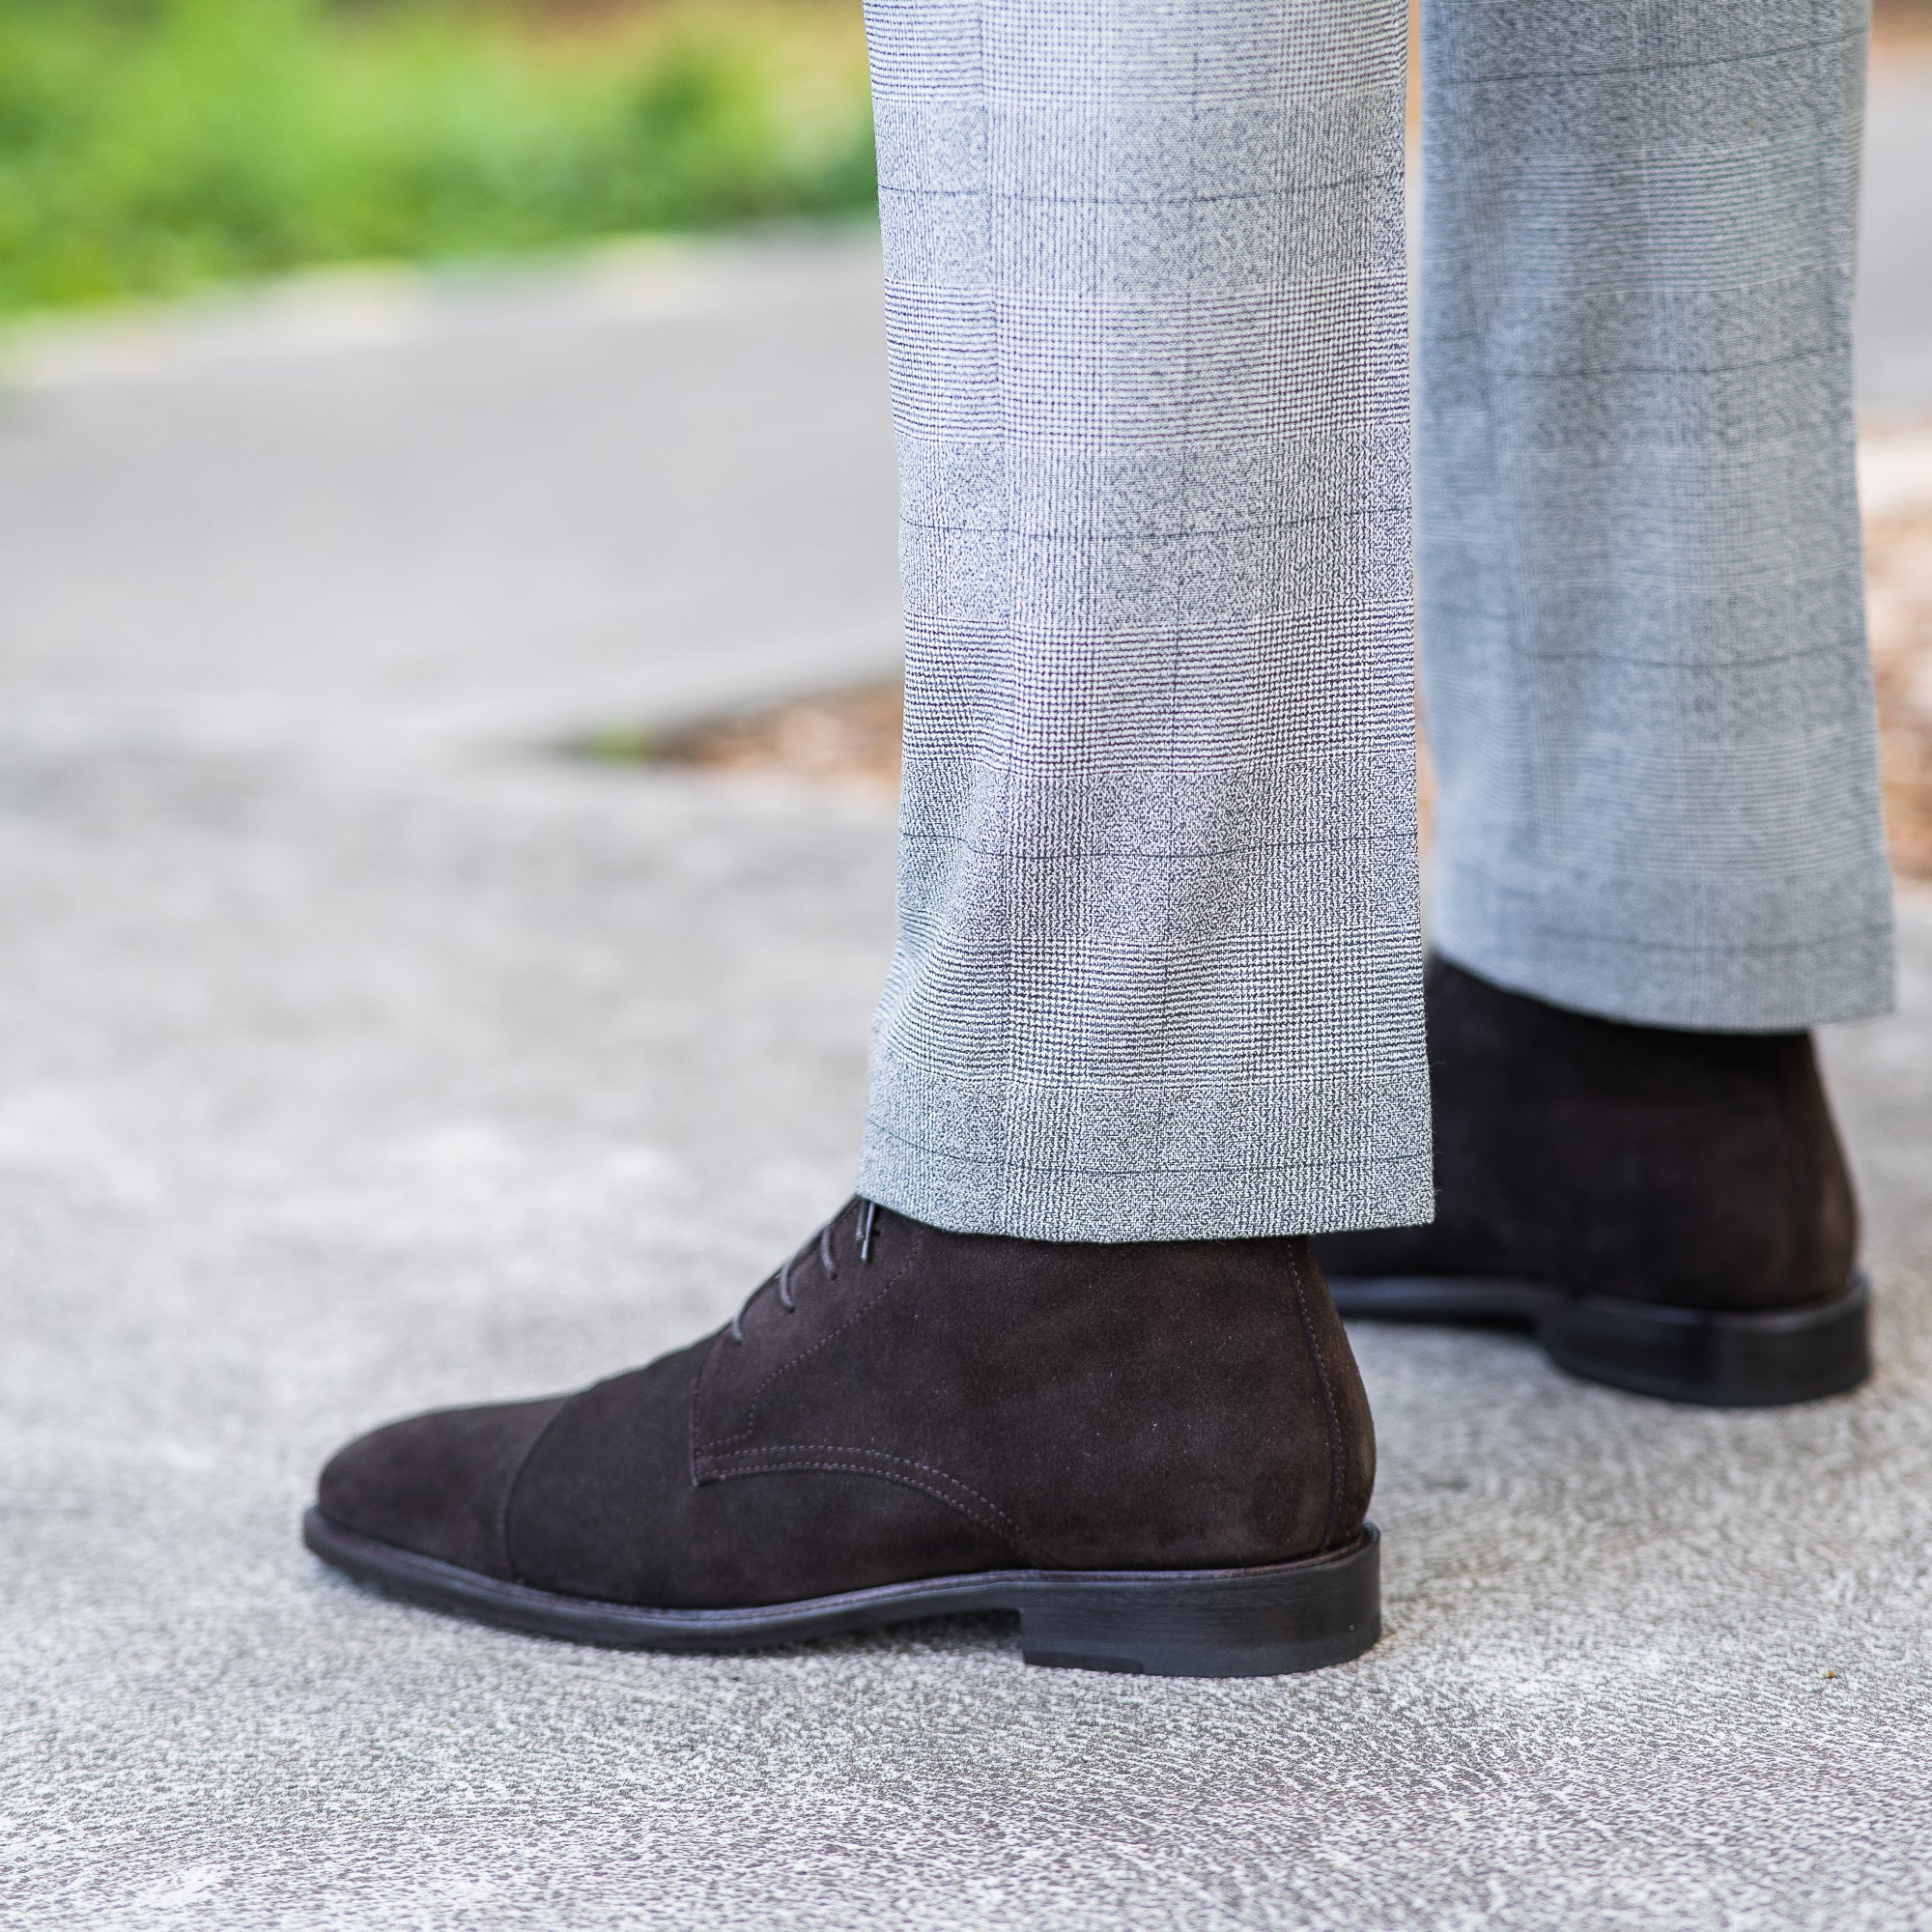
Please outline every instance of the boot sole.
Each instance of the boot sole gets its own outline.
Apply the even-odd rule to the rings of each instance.
[[[1295,1562],[1247,1569],[1138,1572],[992,1572],[918,1580],[777,1605],[713,1610],[660,1609],[581,1599],[496,1579],[349,1531],[311,1507],[303,1519],[303,1542],[315,1555],[352,1577],[420,1605],[527,1633],[606,1647],[690,1653],[733,1653],[936,1616],[998,1610],[1018,1612],[1025,1662],[1045,1666],[1184,1677],[1242,1677],[1297,1673],[1351,1661],[1379,1639],[1379,1534],[1371,1523],[1349,1548]]]
[[[1344,1318],[1526,1326],[1556,1364],[1574,1374],[1634,1393],[1717,1407],[1776,1406],[1843,1394],[1870,1376],[1869,1284],[1862,1271],[1855,1271],[1843,1295],[1776,1311],[1702,1311],[1605,1296],[1577,1296],[1547,1284],[1508,1277],[1328,1277],[1335,1305]]]

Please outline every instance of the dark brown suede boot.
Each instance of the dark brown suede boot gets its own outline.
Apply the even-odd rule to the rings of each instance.
[[[1555,1361],[1577,1374],[1638,1392],[1718,1406],[1771,1406],[1846,1391],[1869,1375],[1866,1286],[1854,1267],[1858,1219],[1851,1182],[1807,1034],[1717,1034],[1622,1024],[1569,1011],[1502,989],[1436,956],[1425,978],[1438,1214],[1430,1227],[1322,1236],[1315,1244],[1345,1316],[1529,1323]]]
[[[310,1549],[350,1574],[432,1605],[531,1631],[603,1644],[689,1651],[734,1650],[950,1612],[1016,1609],[1029,1662],[1207,1677],[1296,1671],[1355,1658],[1378,1636],[1378,1540],[1364,1518],[1375,1471],[1372,1422],[1351,1353],[1305,1238],[1077,1245],[949,1234],[854,1200],[753,1296],[733,1324],[692,1347],[568,1398],[431,1413],[378,1430],[340,1452],[326,1469],[303,1531]]]

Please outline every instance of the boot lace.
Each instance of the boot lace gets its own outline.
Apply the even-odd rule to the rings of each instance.
[[[815,1247],[821,1271],[826,1280],[836,1280],[838,1272],[833,1235],[847,1211],[842,1208],[787,1260],[774,1277],[770,1277],[751,1293],[734,1317],[727,1331],[735,1344],[744,1344],[743,1321],[753,1303],[775,1280],[779,1304],[787,1314],[795,1312],[797,1304],[791,1284],[794,1270]],[[876,1204],[859,1197],[852,1234],[859,1265],[869,1265],[873,1248]]]

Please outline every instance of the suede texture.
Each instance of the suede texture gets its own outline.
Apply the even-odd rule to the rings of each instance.
[[[1808,1034],[1723,1034],[1635,1026],[1571,1012],[1496,986],[1437,956],[1428,962],[1426,992],[1435,1154],[1436,1221],[1429,1227],[1319,1237],[1321,1264],[1338,1276],[1493,1275],[1530,1278],[1576,1292],[1713,1310],[1769,1310],[1834,1297],[1845,1291],[1857,1250],[1856,1199]]]
[[[320,1507],[342,1525],[497,1576],[574,1596],[665,1607],[734,1607],[784,1603],[897,1581],[1002,1568],[1151,1569],[1257,1566],[1343,1546],[1360,1531],[1373,1483],[1376,1446],[1366,1400],[1346,1336],[1304,1239],[1068,1245],[947,1233],[879,1209],[862,1258],[863,1203],[854,1202],[754,1296],[734,1327],[561,1402],[423,1416],[364,1437],[331,1463]]]
[[[344,1448],[325,1467],[318,1485],[317,1505],[328,1519],[373,1538],[507,1581],[514,1576],[505,1543],[504,1508],[511,1482],[542,1431],[564,1406],[565,1397],[547,1400],[449,1409],[414,1416],[379,1429]]]
[[[569,1404],[525,1466],[510,1501],[510,1534],[518,1579],[567,1595],[671,1608],[737,1607],[824,1596],[895,1581],[1022,1564],[1018,1551],[945,1504],[909,1487],[835,1469],[774,1471],[761,1481],[723,1484],[694,1481],[691,1449],[692,1400],[706,1358],[721,1338],[714,1338],[587,1390]]]

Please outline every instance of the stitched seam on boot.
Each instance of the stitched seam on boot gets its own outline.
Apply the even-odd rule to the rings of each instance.
[[[1300,1274],[1291,1248],[1286,1256],[1301,1325],[1312,1355],[1325,1408],[1330,1452],[1331,1477],[1329,1502],[1318,1549],[1329,1548],[1340,1507],[1343,1479],[1343,1454],[1337,1413],[1329,1379],[1308,1310]]]
[[[510,1520],[516,1493],[540,1446],[577,1403],[574,1398],[561,1403],[532,1440],[504,1488],[498,1510],[499,1540],[506,1568],[513,1582],[524,1585],[526,1578],[517,1560],[510,1537]]]
[[[738,1442],[753,1434],[757,1426],[759,1406],[769,1385],[782,1375],[792,1372],[875,1309],[898,1283],[888,1282],[835,1328],[787,1362],[781,1363],[766,1374],[753,1388],[748,1400],[747,1420],[743,1428],[729,1434],[707,1438],[706,1444]],[[692,1435],[694,1459],[702,1452],[697,1435],[698,1410],[719,1344],[715,1344],[694,1387]],[[721,1333],[719,1345],[725,1339]]]
[[[1042,1567],[1037,1554],[1026,1546],[1002,1511],[962,1484],[956,1487],[985,1505],[1000,1521],[989,1521],[953,1495],[911,1476],[859,1463],[827,1461],[821,1458],[790,1455],[792,1446],[807,1451],[822,1445],[780,1445],[772,1449],[735,1452],[736,1459],[754,1457],[766,1459],[740,1467],[717,1471],[709,1480],[726,1480],[754,1474],[810,1470],[859,1474],[897,1484],[931,1497],[993,1536],[1034,1567]],[[823,1445],[831,1455],[877,1453]],[[945,1482],[953,1481],[939,1471],[931,1471]],[[905,1459],[886,1458],[896,1463]]]
[[[900,1465],[939,1480],[981,1505],[1006,1526],[1000,1533],[1009,1536],[1016,1549],[1025,1549],[1019,1525],[992,1499],[943,1469],[884,1451],[848,1444],[779,1443],[723,1453],[705,1460],[724,1462],[742,1462],[753,1458],[799,1453],[862,1457]]]

